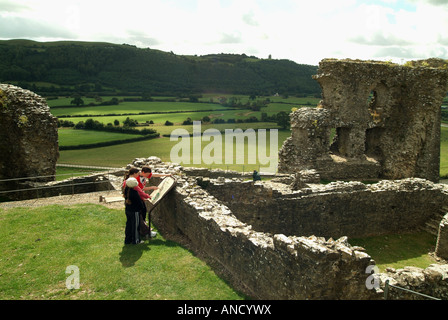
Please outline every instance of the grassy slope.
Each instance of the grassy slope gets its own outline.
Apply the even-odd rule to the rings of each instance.
[[[54,206],[31,208],[0,209],[0,277],[0,299],[10,300],[23,299],[29,300],[52,299],[145,299],[175,300],[206,299],[241,299],[242,297],[215,275],[209,267],[190,252],[174,242],[168,241],[159,236],[155,239],[140,245],[123,246],[124,236],[125,216],[123,211],[110,209],[97,205],[75,205],[73,206]],[[66,289],[66,268],[73,265],[78,266],[80,275],[80,290],[70,290]]]

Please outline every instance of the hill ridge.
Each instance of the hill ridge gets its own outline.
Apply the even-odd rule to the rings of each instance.
[[[140,48],[126,44],[117,44],[105,42],[67,41],[40,42],[24,39],[15,39],[13,40],[0,40],[0,82],[32,84],[47,83],[53,85],[52,90],[96,91],[109,91],[134,92],[152,94],[187,94],[207,92],[219,92],[237,94],[271,95],[277,93],[284,95],[311,95],[320,94],[320,87],[312,77],[317,71],[317,66],[301,64],[285,59],[262,59],[244,54],[223,53],[202,55],[180,55],[149,48]],[[38,87],[43,93],[47,90],[44,86]]]

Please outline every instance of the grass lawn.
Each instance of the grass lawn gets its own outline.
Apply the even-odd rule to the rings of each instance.
[[[428,253],[434,252],[436,243],[436,237],[426,232],[418,232],[418,233],[368,237],[360,239],[350,239],[349,242],[352,245],[360,246],[365,248],[367,253],[374,259],[381,272],[384,272],[387,267],[391,267],[397,269],[407,266],[412,266],[424,268],[436,262]]]
[[[138,299],[151,300],[237,300],[245,298],[232,289],[203,262],[183,247],[158,235],[157,238],[139,245],[124,245],[125,211],[111,209],[98,205],[55,206],[28,208],[0,209],[0,299],[5,300],[89,299],[94,300]],[[68,266],[76,266],[79,270],[80,288],[69,290],[66,286],[66,280],[71,274],[65,272]]]

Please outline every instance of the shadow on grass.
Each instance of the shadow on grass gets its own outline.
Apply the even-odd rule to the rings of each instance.
[[[134,266],[136,262],[140,259],[144,251],[149,251],[150,249],[148,241],[143,243],[139,244],[125,244],[122,249],[120,253],[120,261],[125,268]]]
[[[150,239],[152,240],[147,240],[143,243],[139,244],[127,244],[123,245],[122,250],[119,255],[120,255],[120,261],[123,267],[127,268],[134,266],[137,261],[143,256],[143,252],[151,250],[151,246],[179,247],[182,246],[175,242],[167,240],[157,239]]]

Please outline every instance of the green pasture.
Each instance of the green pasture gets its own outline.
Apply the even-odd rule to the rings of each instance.
[[[72,128],[59,128],[58,131],[59,142],[59,146],[71,146],[89,144],[119,140],[129,139],[131,138],[142,137],[143,135],[126,134],[120,133],[98,131],[80,130],[76,130]]]
[[[53,108],[56,106],[70,105],[71,98],[61,98],[48,101],[51,108],[51,113],[61,119],[73,121],[76,125],[76,123],[92,118],[105,124],[112,123],[116,120],[122,122],[128,117],[136,120],[140,123],[144,123],[148,121],[152,121],[157,124],[164,124],[167,120],[178,125],[189,118],[193,120],[199,120],[206,116],[212,119],[222,119],[226,121],[230,119],[243,120],[254,116],[260,120],[262,113],[266,113],[269,117],[282,111],[290,113],[292,108],[296,108],[302,106],[314,106],[318,104],[319,99],[313,98],[291,98],[269,97],[270,103],[260,109],[260,111],[253,111],[249,109],[227,109],[220,104],[206,102],[217,101],[222,96],[214,94],[209,94],[200,99],[201,103],[197,103],[181,101],[167,102],[169,101],[147,101],[133,102],[123,101],[119,105],[103,106],[87,106],[63,108]],[[237,97],[242,104],[253,101],[247,96],[237,96],[227,95],[226,98]],[[86,105],[91,102],[95,102],[93,98],[83,98]],[[106,116],[109,114],[117,114],[116,116]],[[260,100],[265,100],[267,97],[261,97]],[[156,113],[154,114],[140,114],[142,113]],[[118,114],[126,114],[120,117]],[[103,100],[107,100],[106,96]]]
[[[54,107],[67,106],[74,106],[71,102],[75,98],[71,97],[57,97],[57,99],[47,99],[47,103],[50,108]],[[87,97],[83,96],[84,97],[81,97],[84,102],[85,107],[86,106],[91,103],[100,103],[95,98],[91,97]],[[133,97],[112,96],[102,96],[100,101],[109,101],[113,98],[118,98],[116,99],[122,100],[125,98],[131,98]],[[53,108],[52,111],[53,113]]]
[[[215,129],[219,131],[224,133],[225,130],[228,129],[234,130],[239,129],[246,131],[248,129],[258,130],[261,129],[282,129],[274,123],[270,122],[255,122],[253,123],[245,123],[229,124],[225,123],[221,124],[205,123],[201,123],[200,128],[202,133],[203,132],[209,129]],[[193,134],[193,125],[179,125],[167,126],[159,124],[149,126],[155,130],[162,135],[171,135],[172,132],[177,129],[181,129],[186,130],[189,134]],[[145,128],[144,126],[139,128]]]
[[[51,108],[52,114],[57,117],[71,115],[71,116],[86,115],[90,115],[119,114],[126,114],[130,113],[134,114],[156,112],[160,113],[177,112],[199,111],[206,110],[226,109],[222,105],[209,103],[170,102],[162,102],[158,101],[152,102],[142,101],[140,102],[122,102],[118,105],[102,106],[87,106],[63,108]]]
[[[292,104],[317,106],[321,98],[309,97],[298,97],[290,96],[286,97],[280,96],[258,96],[252,101],[248,95],[217,94],[215,93],[205,93],[199,100],[203,102],[207,102],[211,101],[218,102],[220,98],[228,98],[226,99],[234,98],[238,99],[243,104],[254,101],[264,101],[268,99],[271,103],[277,103]]]
[[[121,124],[128,117],[141,123],[152,121],[156,124],[165,124],[166,120],[179,125],[189,118],[193,121],[198,121],[206,116],[210,117],[212,121],[215,119],[223,119],[227,121],[230,119],[238,120],[239,119],[243,120],[255,115],[260,120],[262,111],[258,111],[256,112],[248,110],[225,110],[223,111],[213,111],[191,112],[174,113],[152,114],[146,114],[142,115],[138,114],[119,116],[100,116],[94,117],[90,116],[82,117],[60,117],[60,119],[69,120],[75,123],[75,124],[81,121],[85,121],[90,118],[91,118],[105,124],[112,123],[117,119]]]
[[[198,141],[188,137],[182,138],[175,134],[173,141],[168,137],[163,137],[146,141],[136,142],[99,148],[79,150],[70,150],[60,151],[59,163],[85,165],[115,167],[122,167],[126,165],[136,158],[155,156],[159,157],[162,161],[171,162],[170,154],[173,147],[178,146],[182,143],[187,143],[190,148],[190,155],[193,156],[193,142]],[[237,140],[231,145],[225,143],[225,136],[223,133],[219,138],[222,142],[221,147],[222,163],[208,163],[202,162],[196,165],[191,159],[189,163],[180,163],[185,166],[194,166],[232,170],[248,172],[266,166],[259,163],[258,153],[263,152],[256,147],[256,163],[252,164],[249,163],[249,138],[244,138],[244,146],[237,144]],[[211,138],[210,141],[205,141],[203,136],[200,142],[201,146],[201,160],[207,155],[215,156],[214,152],[208,152],[206,148],[210,149],[216,138]],[[278,130],[278,149],[273,152],[277,154],[285,139],[290,136],[290,130]],[[270,130],[266,130],[266,150],[263,150],[265,157],[271,156],[270,139]],[[230,151],[233,147],[233,159],[230,164],[225,162],[225,153]],[[259,142],[258,131],[255,131],[256,143]],[[192,130],[192,126],[185,126],[186,131]],[[182,156],[182,151],[177,155]],[[246,128],[241,130],[247,132]],[[242,153],[245,158],[241,158]]]

